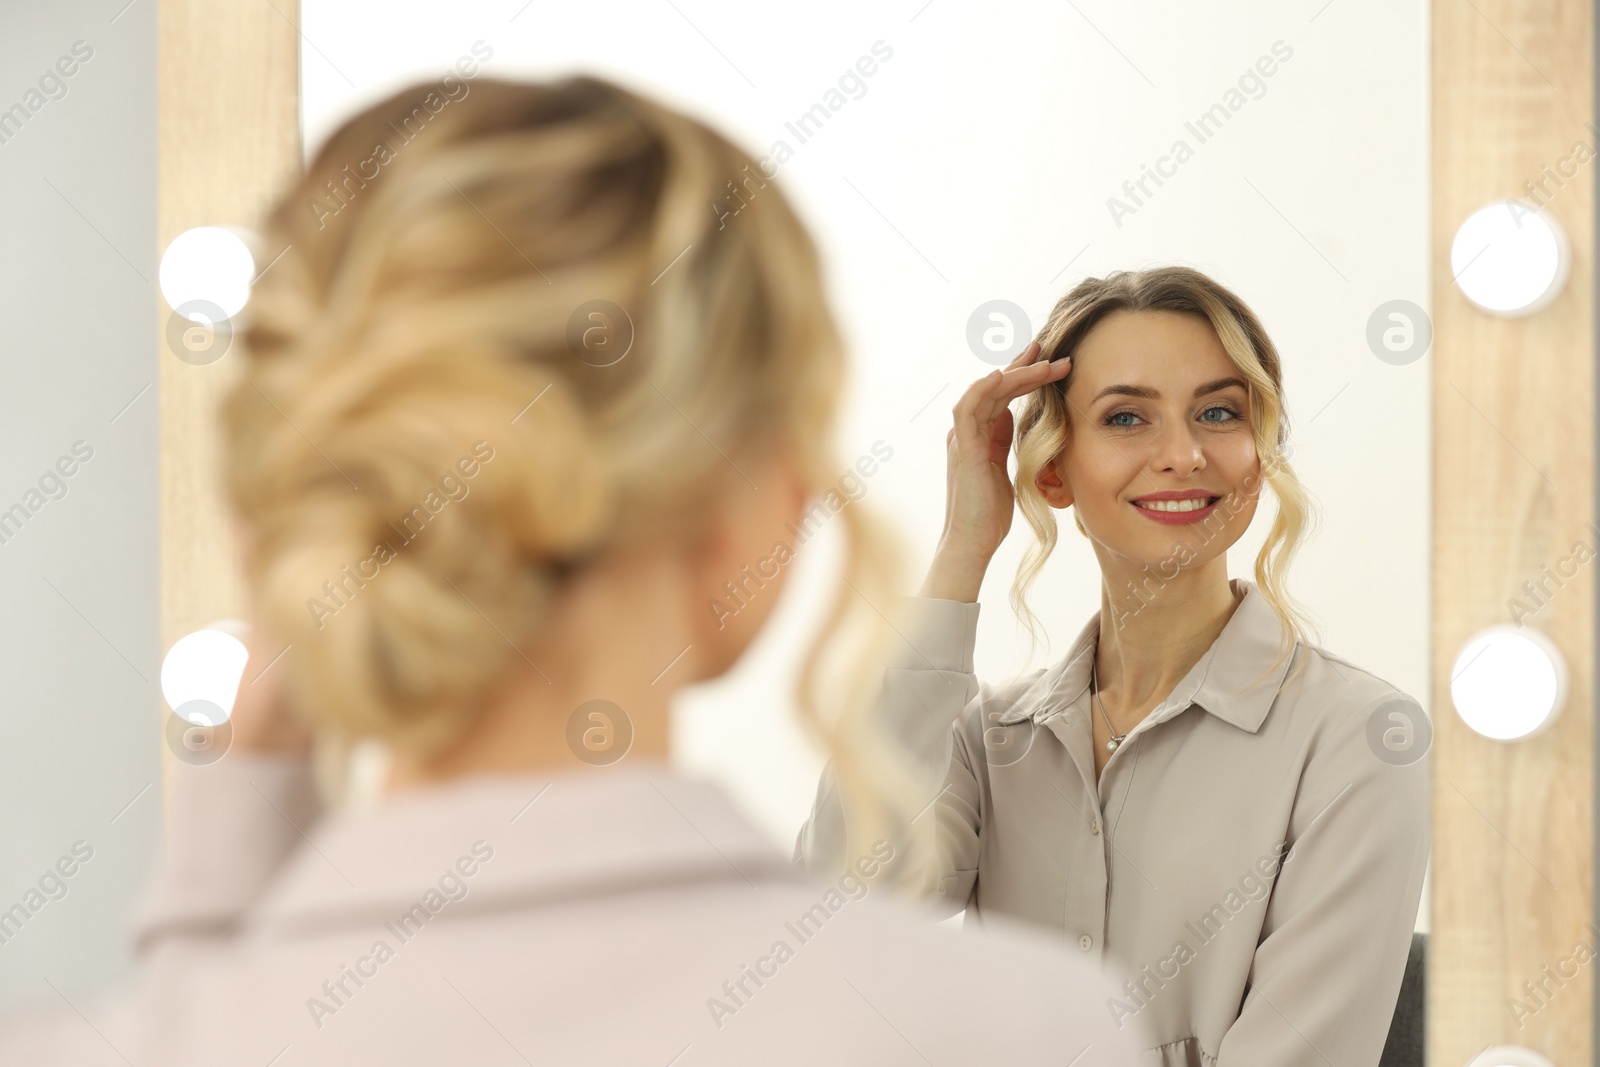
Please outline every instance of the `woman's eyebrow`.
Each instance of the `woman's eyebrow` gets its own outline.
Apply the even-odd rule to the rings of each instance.
[[[1116,384],[1107,387],[1090,400],[1091,404],[1106,396],[1115,394],[1150,399],[1159,399],[1161,394],[1157,390],[1146,387],[1124,384]],[[1228,377],[1203,384],[1196,389],[1193,395],[1196,399],[1211,393],[1233,386],[1248,389],[1247,382],[1237,377]]]

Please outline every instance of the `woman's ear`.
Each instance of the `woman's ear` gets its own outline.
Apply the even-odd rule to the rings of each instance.
[[[1059,509],[1065,509],[1073,504],[1074,498],[1072,491],[1061,479],[1057,466],[1060,457],[1056,457],[1042,466],[1035,477],[1035,486],[1049,506]]]

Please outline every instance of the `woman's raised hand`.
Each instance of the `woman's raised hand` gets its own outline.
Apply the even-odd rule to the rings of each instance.
[[[249,655],[230,718],[233,729],[233,747],[241,751],[268,752],[289,755],[308,755],[311,748],[311,733],[290,707],[282,685],[284,665],[277,660],[284,652],[260,624],[252,624],[246,643]]]
[[[947,437],[947,502],[945,523],[936,553],[920,594],[924,597],[975,602],[989,561],[1011,527],[1016,495],[1006,466],[1015,427],[1009,402],[1069,374],[1071,358],[1039,362],[1040,346],[1035,340],[1007,366],[973,382],[953,408],[953,426]]]

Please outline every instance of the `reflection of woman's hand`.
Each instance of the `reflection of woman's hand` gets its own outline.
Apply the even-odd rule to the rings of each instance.
[[[261,625],[252,623],[247,644],[249,655],[230,717],[232,728],[232,746],[237,750],[301,755],[309,753],[312,733],[289,708],[281,682],[289,653],[278,659],[283,650],[281,643],[269,638]]]
[[[1036,363],[1041,347],[1033,341],[1011,364],[972,383],[953,409],[954,424],[947,438],[947,502],[945,527],[920,595],[925,597],[975,602],[989,561],[1011,527],[1016,495],[1006,467],[1015,424],[1008,403],[1068,374],[1071,358]]]

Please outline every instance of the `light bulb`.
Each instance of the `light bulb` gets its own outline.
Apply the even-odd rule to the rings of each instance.
[[[224,720],[230,716],[248,657],[248,650],[239,635],[249,631],[237,620],[227,620],[184,636],[172,645],[163,660],[160,676],[162,693],[167,703],[180,717],[196,726],[213,726],[211,708],[219,709]]]
[[[215,327],[218,313],[225,320],[231,319],[243,309],[249,298],[251,285],[256,273],[256,256],[252,248],[257,239],[248,231],[232,227],[203,226],[185,231],[172,240],[162,255],[159,267],[159,281],[162,293],[169,306],[189,320]]]
[[[1570,249],[1561,226],[1550,214],[1514,200],[1485,207],[1472,214],[1458,229],[1451,248],[1451,268],[1454,279],[1468,299],[1484,310],[1500,316],[1529,315],[1550,303],[1562,289],[1570,269]]]
[[[1565,700],[1567,681],[1564,660],[1556,645],[1537,630],[1506,625],[1487,628],[1468,641],[1457,656],[1452,669],[1450,685],[1452,700],[1461,719],[1477,733],[1495,740],[1521,740],[1535,735],[1553,723]]]
[[[1524,1047],[1503,1045],[1486,1048],[1471,1060],[1466,1067],[1553,1067],[1552,1062],[1540,1053]]]

